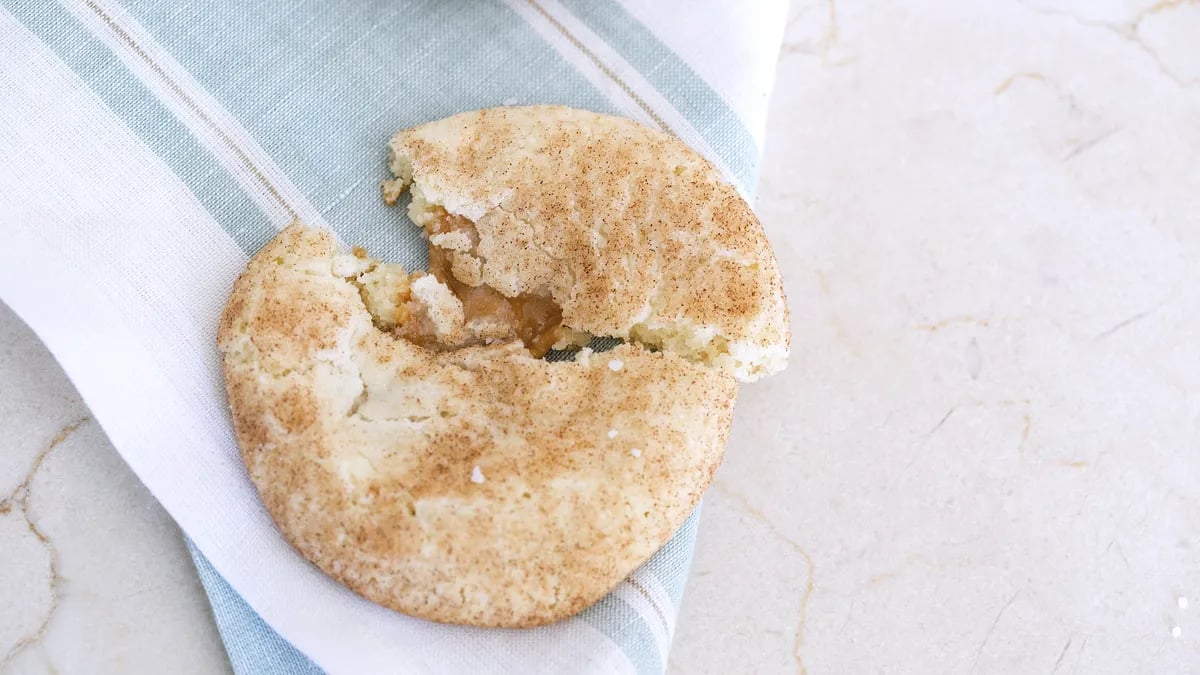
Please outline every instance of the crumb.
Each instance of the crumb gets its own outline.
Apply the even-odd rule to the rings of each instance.
[[[385,204],[389,206],[395,205],[403,191],[405,187],[401,179],[394,179],[390,180],[385,180],[381,182],[382,197]]]
[[[608,439],[615,439],[618,434],[617,430],[615,429],[610,429],[607,434]]]
[[[613,372],[620,371],[623,367],[623,361],[619,359],[613,359],[609,361],[608,366]]]
[[[472,483],[481,484],[485,482],[485,478],[480,467],[477,465],[475,465],[472,470],[470,479]]]
[[[633,448],[630,452],[632,456],[636,458],[641,456],[642,452],[640,448]]]

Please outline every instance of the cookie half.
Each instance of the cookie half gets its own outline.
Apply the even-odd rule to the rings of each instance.
[[[439,351],[398,336],[386,325],[396,317],[373,315],[367,307],[386,310],[412,302],[412,282],[385,281],[377,262],[338,251],[330,234],[294,224],[259,252],[236,283],[218,332],[229,399],[243,460],[267,510],[293,547],[328,574],[370,600],[405,613],[437,621],[484,626],[534,626],[570,616],[596,601],[657,550],[692,511],[720,461],[733,409],[736,382],[726,374],[668,353],[655,353],[633,343],[602,353],[581,352],[574,360],[556,363],[534,358],[520,341]]]
[[[785,367],[791,340],[780,272],[760,223],[750,207],[712,164],[677,138],[623,118],[558,106],[498,107],[464,113],[399,132],[390,140],[390,169],[397,178],[384,184],[385,199],[395,200],[406,187],[414,194],[408,213],[430,236],[431,258],[444,264],[466,286],[492,288],[505,297],[550,298],[561,311],[562,324],[576,332],[632,340],[720,369],[748,382]]]

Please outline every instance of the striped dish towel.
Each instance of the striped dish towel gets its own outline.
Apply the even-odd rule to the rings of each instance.
[[[247,258],[293,218],[326,227],[390,260],[415,267],[425,256],[416,230],[379,199],[387,139],[396,129],[466,110],[505,104],[557,103],[627,116],[674,133],[714,161],[750,197],[786,8],[784,0],[749,3],[618,0],[304,0],[244,3],[233,0],[0,0],[0,297],[23,317],[57,357],[121,454],[187,534],[235,670],[240,673],[346,672],[463,673],[660,673],[664,668],[694,541],[696,516],[652,559],[598,604],[574,619],[532,630],[489,630],[439,625],[409,618],[366,602],[325,577],[299,557],[274,530],[240,464],[225,404],[214,337],[219,311]]]

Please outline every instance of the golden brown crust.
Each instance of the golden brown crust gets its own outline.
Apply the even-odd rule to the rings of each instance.
[[[470,269],[472,286],[483,283],[510,297],[522,294],[549,295],[562,307],[564,325],[588,333],[632,339],[720,368],[746,381],[780,370],[786,363],[790,337],[780,273],[760,224],[750,207],[710,163],[677,139],[626,119],[555,106],[491,108],[467,113],[401,131],[391,139],[392,169],[398,180],[387,183],[393,196],[411,181],[415,184],[411,214],[420,225],[443,209],[474,221],[479,241],[472,251],[453,251],[456,275]]]
[[[306,558],[355,591],[382,605],[431,620],[487,626],[532,626],[564,618],[593,603],[653,553],[672,534],[695,505],[721,459],[737,384],[725,374],[667,353],[651,353],[635,344],[561,363],[541,362],[513,344],[434,353],[376,328],[355,282],[357,258],[338,254],[329,234],[293,225],[257,254],[238,280],[222,318],[218,336],[236,432],[248,472],[279,529]]]

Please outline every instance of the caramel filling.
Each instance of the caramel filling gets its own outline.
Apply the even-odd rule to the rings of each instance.
[[[507,337],[520,339],[533,356],[540,358],[557,343],[572,336],[569,330],[562,327],[562,311],[550,297],[526,294],[510,298],[485,285],[471,286],[455,278],[445,251],[431,244],[429,251],[429,273],[446,285],[463,304],[465,323],[470,324],[486,324],[506,333]],[[478,242],[473,222],[463,217],[450,214],[439,208],[438,217],[431,219],[425,228],[428,235],[459,231],[466,232],[474,244]]]
[[[550,298],[534,295],[524,295],[508,298],[488,286],[471,286],[462,282],[451,273],[449,263],[444,252],[436,247],[431,247],[429,253],[429,273],[446,285],[463,304],[465,322],[469,325],[484,323],[507,333],[507,337],[520,339],[533,356],[541,357],[565,335],[561,325],[562,317],[561,310]]]
[[[431,244],[429,248],[429,274],[440,283],[433,285],[419,281],[427,273],[419,271],[407,276],[399,266],[373,262],[356,277],[356,284],[378,327],[430,349],[443,350],[519,339],[533,356],[539,358],[555,347],[585,346],[591,336],[562,325],[562,310],[550,297],[536,294],[524,294],[511,298],[486,285],[473,286],[464,282],[452,273],[451,252]],[[456,232],[464,235],[472,252],[479,242],[474,222],[436,207],[425,226],[428,236]],[[353,257],[366,262],[366,252],[356,246]],[[421,286],[424,298],[417,298],[415,285]],[[457,315],[459,303],[462,310],[461,316]]]

